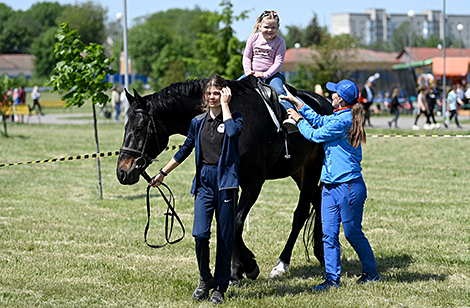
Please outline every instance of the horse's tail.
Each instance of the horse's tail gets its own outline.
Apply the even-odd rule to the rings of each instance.
[[[309,248],[312,247],[315,256],[323,265],[324,261],[324,253],[323,249],[322,240],[323,232],[322,234],[321,213],[321,195],[322,185],[319,185],[314,195],[307,220],[305,223],[303,238],[305,253],[307,261],[310,261],[310,257]]]

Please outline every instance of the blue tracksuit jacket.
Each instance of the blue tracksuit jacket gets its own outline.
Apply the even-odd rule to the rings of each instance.
[[[324,148],[325,156],[322,169],[321,178],[322,182],[327,184],[344,183],[362,176],[361,173],[362,148],[360,144],[356,149],[349,143],[347,134],[351,128],[352,122],[351,110],[347,109],[334,112],[334,115],[323,116],[319,115],[308,105],[304,104],[298,111],[303,116],[306,121],[299,121],[298,127],[302,135],[307,139],[313,142],[322,143]]]

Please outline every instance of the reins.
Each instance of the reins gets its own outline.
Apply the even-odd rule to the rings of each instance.
[[[146,200],[147,214],[147,218],[148,218],[144,233],[144,238],[145,242],[149,247],[154,248],[162,248],[169,244],[175,244],[179,242],[184,238],[185,234],[185,229],[183,224],[180,218],[177,214],[175,210],[175,199],[173,194],[170,188],[166,184],[162,182],[160,185],[164,186],[169,193],[169,199],[167,197],[159,186],[156,187],[159,191],[167,206],[167,210],[165,214],[165,237],[166,243],[159,245],[149,244],[147,240],[147,236],[150,224],[151,209],[150,202],[150,188],[153,186],[147,185],[147,196]],[[173,230],[175,217],[178,222],[182,230],[182,236],[174,241],[171,241],[171,237]],[[149,175],[144,171],[142,171],[141,176],[150,183],[151,179]],[[170,224],[169,221],[169,217],[171,217]]]

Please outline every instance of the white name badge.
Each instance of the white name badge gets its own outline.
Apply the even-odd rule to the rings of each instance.
[[[224,124],[220,124],[217,128],[217,131],[220,133],[224,133],[225,128]]]

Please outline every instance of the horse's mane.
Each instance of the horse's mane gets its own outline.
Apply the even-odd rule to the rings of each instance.
[[[150,112],[162,114],[166,114],[174,109],[178,102],[181,101],[181,97],[189,97],[193,99],[202,100],[203,88],[208,78],[199,79],[187,80],[188,81],[174,83],[155,93],[147,95],[142,97],[143,101],[147,103],[147,107]],[[129,109],[129,115],[132,116],[135,110],[139,108],[135,103]]]

